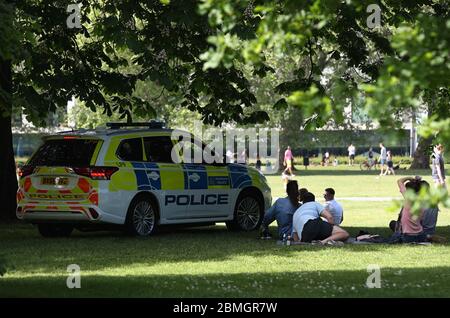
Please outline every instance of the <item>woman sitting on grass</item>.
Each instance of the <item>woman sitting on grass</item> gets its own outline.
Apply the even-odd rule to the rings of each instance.
[[[414,216],[411,210],[412,202],[406,199],[406,194],[408,190],[413,191],[417,194],[420,190],[421,186],[421,181],[420,177],[405,177],[398,180],[397,183],[400,191],[405,199],[402,209],[399,216],[399,221],[390,226],[395,228],[396,231],[390,241],[392,243],[404,243],[425,242],[427,241],[427,237],[423,230],[422,221],[424,210],[421,210],[418,216]]]
[[[294,213],[300,205],[299,200],[299,192],[298,185],[297,181],[288,181],[286,189],[287,197],[277,199],[273,205],[266,212],[261,226],[262,230],[262,238],[271,238],[271,235],[268,229],[269,225],[274,221],[277,220],[279,238],[281,239],[285,236],[291,235],[292,229],[292,219]]]
[[[423,211],[422,215],[420,219],[420,224],[422,227],[423,234],[425,235],[427,241],[441,243],[446,242],[446,238],[435,234],[439,209],[437,206],[431,206]],[[430,187],[429,183],[424,180],[421,180],[422,177],[416,176],[414,181],[409,182],[404,186],[408,189],[409,188],[413,190],[417,193],[423,188],[428,190]],[[394,233],[394,238],[396,237],[401,240],[402,233],[403,233],[401,220],[403,212],[403,207],[399,213],[399,217],[397,221],[391,221],[389,226]]]

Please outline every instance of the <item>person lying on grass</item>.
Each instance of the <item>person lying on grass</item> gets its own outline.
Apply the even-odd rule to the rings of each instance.
[[[333,215],[323,206],[319,203],[315,201],[315,195],[309,192],[303,195],[303,205],[301,206],[295,211],[293,219],[293,235],[294,241],[299,241],[303,242],[335,245],[344,244],[341,242],[348,239],[349,235],[347,232],[338,226],[334,225]],[[327,221],[322,220],[323,216]]]
[[[288,182],[286,187],[287,197],[277,199],[273,205],[266,212],[261,226],[262,230],[262,238],[271,238],[268,228],[271,223],[276,220],[278,227],[278,233],[281,240],[284,235],[287,236],[291,235],[292,229],[292,219],[294,213],[300,205],[299,200],[299,192],[298,185],[297,181],[293,180]]]

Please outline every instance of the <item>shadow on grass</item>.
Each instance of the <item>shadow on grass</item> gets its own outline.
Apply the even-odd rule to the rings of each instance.
[[[450,285],[448,281],[450,277],[450,267],[418,268],[380,268],[381,288],[368,289],[365,285],[369,275],[366,266],[362,265],[360,269],[356,270],[303,271],[299,270],[290,272],[206,274],[196,275],[189,274],[177,275],[171,274],[118,276],[102,275],[84,275],[81,271],[81,289],[67,289],[66,284],[67,276],[42,276],[19,278],[0,277],[0,297],[198,297],[274,297],[413,297],[448,297],[450,293]]]
[[[385,244],[357,245],[348,244],[342,248],[296,245],[290,247],[277,245],[275,240],[259,240],[258,232],[242,233],[229,232],[224,226],[179,229],[175,230],[168,229],[152,237],[146,238],[129,237],[119,232],[103,232],[85,233],[75,232],[73,236],[68,238],[47,239],[40,237],[32,226],[21,225],[6,232],[0,226],[0,240],[2,247],[0,254],[18,270],[25,272],[40,272],[44,273],[52,269],[59,270],[72,263],[81,264],[91,270],[96,270],[126,267],[134,264],[148,266],[154,266],[162,264],[174,264],[174,266],[183,266],[176,263],[191,262],[201,264],[206,261],[220,262],[232,260],[236,262],[236,257],[266,258],[271,257],[298,257],[300,252],[306,252],[301,257],[307,256],[310,252],[314,256],[331,252],[336,256],[345,258],[345,252],[358,253],[393,251],[402,247]],[[364,228],[348,227],[349,233],[354,236],[362,229],[374,234],[379,234],[387,238],[391,233],[388,228]],[[450,232],[450,226],[438,228],[437,233],[447,237]],[[422,251],[430,246],[411,246]],[[330,256],[321,255],[325,257],[322,261]]]

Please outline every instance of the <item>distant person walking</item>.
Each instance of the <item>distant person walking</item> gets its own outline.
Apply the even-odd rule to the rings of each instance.
[[[351,143],[349,147],[348,146],[349,162],[349,166],[353,166],[354,165],[354,161],[356,152],[356,150],[355,146]]]
[[[286,169],[282,172],[285,173],[289,173],[289,175],[294,176],[293,172],[292,171],[292,167],[293,157],[292,153],[291,148],[292,147],[288,146],[285,152],[284,157],[284,164],[286,167]]]
[[[387,151],[387,168],[384,174],[385,175],[390,174],[395,175],[394,167],[393,163],[393,159],[392,156],[391,151]]]
[[[328,151],[327,151],[323,153],[322,156],[322,166],[328,166],[329,161],[329,157],[330,155]]]
[[[368,161],[370,166],[374,165],[373,164],[373,157],[374,157],[373,153],[373,149],[374,148],[370,147],[367,156],[368,154]]]
[[[309,162],[309,155],[307,150],[304,151],[303,160],[303,165],[305,166],[305,170],[307,170],[310,163]]]
[[[327,150],[325,153],[325,164],[327,167],[330,161],[330,154]]]
[[[436,186],[446,188],[446,183],[445,172],[443,154],[444,147],[440,144],[439,144],[434,147],[434,152],[432,156],[432,174],[433,182],[434,180]]]
[[[387,151],[383,143],[381,143],[379,144],[380,148],[380,176],[382,176],[384,172],[386,163],[387,163]]]

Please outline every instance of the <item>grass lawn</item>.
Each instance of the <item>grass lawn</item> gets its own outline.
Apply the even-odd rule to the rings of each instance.
[[[74,233],[71,238],[57,239],[43,239],[31,225],[22,224],[4,225],[0,226],[0,258],[6,261],[7,272],[0,280],[0,297],[253,297],[450,297],[450,244],[435,244],[431,246],[397,245],[347,245],[341,248],[331,247],[279,246],[272,240],[265,241],[257,239],[258,233],[230,233],[222,223],[212,227],[181,229],[166,229],[154,237],[143,239],[129,237],[117,232]],[[344,167],[318,167],[312,170],[297,172],[297,179],[302,187],[307,187],[320,198],[324,188],[330,186],[335,188],[338,197],[395,197],[399,195],[395,185],[396,177],[389,176],[376,179],[375,173],[362,173],[354,169],[345,172]],[[392,202],[358,201],[344,201],[345,220],[343,226],[353,235],[363,229],[386,236],[390,234],[387,225],[390,219],[396,219],[396,214],[386,210]],[[67,266],[74,263],[81,267],[81,289],[70,289],[66,288]],[[367,268],[371,263],[381,266],[381,289],[369,289],[364,286],[368,275]],[[450,239],[450,210],[442,210],[439,216],[438,233]],[[272,188],[274,197],[282,196],[284,192],[280,176],[269,176],[268,180]],[[425,174],[419,171],[411,174]]]

